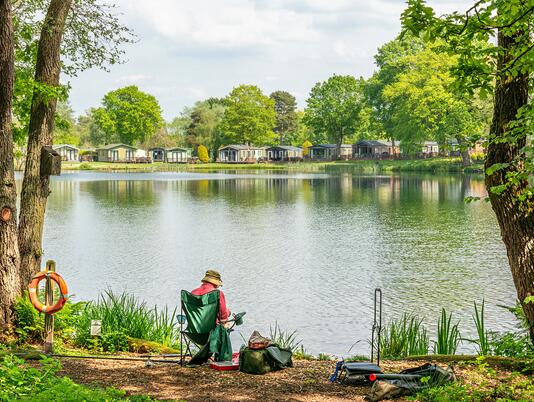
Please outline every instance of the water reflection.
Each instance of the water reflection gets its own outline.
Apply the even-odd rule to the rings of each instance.
[[[433,327],[441,307],[460,312],[466,336],[473,332],[470,320],[472,300],[486,298],[489,324],[497,329],[512,326],[512,317],[495,305],[513,303],[515,294],[493,212],[486,203],[464,204],[467,195],[485,196],[482,177],[405,175],[367,176],[343,172],[335,175],[300,175],[280,173],[242,174],[189,174],[185,173],[103,174],[81,172],[53,180],[45,231],[45,257],[55,259],[79,299],[94,298],[102,289],[127,290],[151,302],[178,304],[178,290],[194,288],[204,270],[215,266],[224,274],[226,292],[232,308],[248,311],[246,324],[241,330],[246,338],[252,329],[268,332],[269,324],[278,321],[283,327],[298,328],[304,343],[311,352],[343,353],[358,339],[368,339],[371,322],[372,291],[376,286],[384,287],[385,315],[394,316],[404,311],[418,311]],[[356,346],[356,352],[366,352],[366,342]]]

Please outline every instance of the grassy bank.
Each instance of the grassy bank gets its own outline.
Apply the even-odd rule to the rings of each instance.
[[[227,170],[272,170],[302,172],[324,172],[347,171],[366,173],[397,172],[457,173],[478,173],[483,171],[483,165],[480,161],[465,170],[462,166],[460,158],[434,158],[430,159],[404,160],[363,160],[323,162],[279,163],[235,164],[214,163],[198,164],[175,164],[163,163],[141,164],[95,162],[85,162],[81,163],[63,162],[62,169],[66,171],[75,171],[82,170],[112,172],[110,171],[143,172],[193,171],[201,172]]]

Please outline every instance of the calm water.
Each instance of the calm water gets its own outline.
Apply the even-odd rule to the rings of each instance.
[[[424,318],[433,334],[441,306],[453,311],[462,321],[462,336],[474,334],[471,318],[473,300],[486,299],[488,327],[497,330],[512,329],[514,318],[497,304],[514,304],[515,292],[494,214],[487,203],[464,204],[463,200],[466,195],[485,195],[482,178],[455,176],[367,176],[347,174],[299,174],[261,173],[229,174],[163,173],[66,173],[53,180],[45,229],[45,259],[55,259],[77,300],[95,299],[101,290],[128,291],[153,304],[178,305],[179,290],[195,288],[206,269],[217,268],[223,275],[225,293],[233,311],[247,311],[245,323],[239,330],[246,339],[254,328],[268,336],[269,325],[277,322],[284,328],[297,330],[308,352],[346,355],[352,343],[361,340],[350,353],[367,353],[371,325],[373,288],[380,287],[384,290],[384,315],[391,318],[405,311],[415,312]],[[241,336],[233,334],[234,348],[240,347]]]

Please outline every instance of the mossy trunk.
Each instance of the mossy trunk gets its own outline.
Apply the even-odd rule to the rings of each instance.
[[[52,145],[55,112],[56,108],[57,97],[48,95],[35,88],[32,101],[26,162],[21,198],[21,208],[19,228],[19,243],[21,258],[21,284],[24,289],[34,274],[40,270],[42,250],[42,237],[46,205],[49,192],[49,176],[40,176],[41,152],[42,147]],[[61,68],[60,53],[60,47],[66,19],[71,6],[72,0],[51,0],[41,32],[38,49],[35,81],[51,89],[58,88]]]
[[[13,325],[13,306],[17,297],[20,293],[19,266],[19,253],[17,239],[17,197],[14,173],[14,164],[12,126],[12,107],[14,76],[14,38],[12,18],[11,0],[0,0],[0,334]]]
[[[534,295],[534,217],[532,201],[522,203],[517,200],[517,195],[523,191],[528,184],[524,182],[507,188],[501,195],[491,192],[492,187],[507,183],[507,174],[518,167],[511,166],[486,176],[485,180],[492,206],[500,226],[501,235],[506,247],[511,271],[519,299],[523,305],[524,311],[530,325],[530,331],[531,337],[534,343],[534,303],[524,304],[525,297]],[[514,76],[507,74],[499,77],[496,82],[493,119],[490,134],[492,138],[489,145],[485,165],[485,169],[497,163],[511,163],[525,145],[527,137],[526,132],[513,143],[501,141],[509,128],[509,123],[515,119],[519,109],[528,103],[529,74],[521,74]],[[497,67],[502,72],[513,57],[509,54],[517,45],[514,36],[507,36],[499,31],[498,44],[504,51],[500,54]]]

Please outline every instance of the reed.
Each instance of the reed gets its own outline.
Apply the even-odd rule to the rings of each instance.
[[[302,341],[297,339],[297,331],[282,330],[276,321],[274,327],[270,325],[270,339],[276,344],[280,347],[286,349],[291,350],[291,352],[296,352],[301,345]]]
[[[452,313],[447,315],[445,308],[442,308],[440,317],[438,321],[437,341],[434,346],[434,353],[438,354],[451,355],[455,355],[461,339],[459,328],[459,321],[453,325],[452,322]]]
[[[380,342],[381,354],[387,358],[401,358],[413,355],[424,355],[428,354],[429,346],[429,337],[426,329],[419,318],[411,314],[404,313],[399,320],[390,320],[382,330]]]
[[[478,346],[478,354],[484,356],[488,355],[490,350],[489,333],[486,329],[485,324],[485,311],[484,313],[485,305],[485,301],[483,298],[480,308],[480,310],[475,300],[474,305],[475,314],[473,316],[473,320],[475,324],[477,332],[478,339],[474,341]]]
[[[75,344],[86,347],[91,345],[93,341],[90,335],[90,326],[91,320],[102,320],[102,335],[111,334],[122,334],[127,337],[157,342],[166,346],[171,346],[177,344],[179,337],[179,327],[176,321],[176,308],[171,312],[166,306],[162,309],[148,307],[146,303],[127,293],[117,294],[107,289],[95,302],[88,303],[82,312],[75,331]]]

